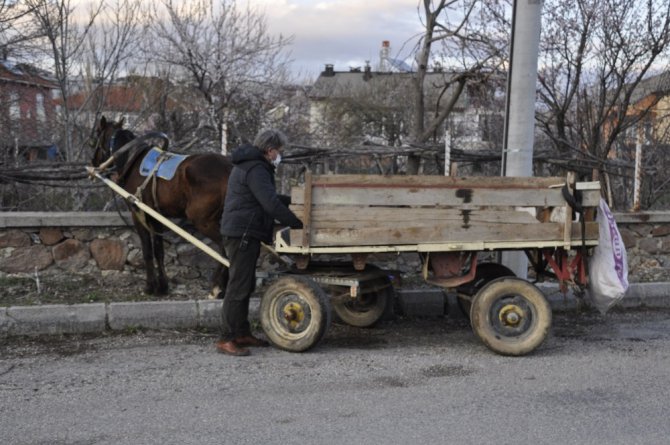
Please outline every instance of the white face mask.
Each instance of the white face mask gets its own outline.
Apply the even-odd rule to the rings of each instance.
[[[278,153],[276,158],[273,160],[272,161],[273,166],[277,167],[281,162],[281,154]]]

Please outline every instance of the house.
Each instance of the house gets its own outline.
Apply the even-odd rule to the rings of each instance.
[[[59,137],[55,125],[59,111],[60,90],[57,83],[47,72],[26,64],[16,64],[4,59],[0,61],[0,163],[18,164],[24,161],[32,161],[38,159],[58,159],[58,144]]]
[[[78,123],[85,128],[91,128],[98,117],[103,115],[110,119],[116,120],[124,118],[125,126],[139,132],[155,129],[153,121],[154,115],[166,104],[173,108],[174,102],[165,93],[165,81],[152,77],[130,76],[118,80],[112,84],[81,88],[76,93],[69,96],[67,105],[70,111],[76,115]]]
[[[312,143],[338,145],[347,142],[347,138],[353,134],[362,135],[366,142],[394,146],[402,145],[407,136],[414,109],[412,105],[415,74],[406,70],[407,66],[402,64],[403,70],[383,68],[400,66],[396,60],[395,63],[379,63],[380,71],[374,71],[368,62],[363,69],[351,68],[347,71],[335,71],[333,64],[327,64],[308,93],[310,133],[316,136]],[[499,94],[504,84],[502,76],[489,76],[486,81],[468,83],[456,103],[442,130],[436,136],[435,142],[443,142],[445,134],[449,134],[453,145],[468,150],[488,149],[502,141],[503,112],[504,107]],[[449,100],[455,87],[450,85],[445,91],[445,85],[458,74],[447,72],[438,67],[427,74],[424,85],[424,94],[427,113],[433,113],[439,100],[443,103]]]
[[[118,80],[111,84],[93,86],[84,84],[77,92],[69,97],[68,106],[72,114],[76,116],[78,134],[87,137],[100,115],[115,121],[124,118],[124,126],[138,135],[150,131],[162,131],[169,135],[172,143],[192,141],[194,132],[202,131],[209,116],[207,114],[208,106],[199,92],[190,86],[172,82],[157,77],[132,75]],[[194,152],[205,150],[206,146],[198,145],[191,148]]]
[[[637,123],[626,130],[624,141],[624,146],[633,147],[638,143],[645,145],[666,146],[670,145],[670,72],[665,72],[642,80],[636,87],[631,97],[631,105],[627,111],[628,117],[637,118],[644,116]]]

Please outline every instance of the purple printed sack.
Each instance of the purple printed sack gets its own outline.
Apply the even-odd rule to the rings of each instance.
[[[589,293],[592,303],[603,315],[615,304],[623,298],[629,286],[628,279],[628,270],[626,250],[614,218],[606,202],[601,198],[596,219],[599,226],[599,243],[589,261]]]

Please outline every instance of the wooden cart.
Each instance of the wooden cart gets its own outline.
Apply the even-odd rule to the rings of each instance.
[[[307,176],[304,185],[292,189],[292,208],[305,224],[302,230],[284,230],[278,233],[274,247],[277,253],[291,257],[295,267],[278,277],[265,291],[261,303],[261,325],[272,343],[285,350],[304,351],[316,345],[325,334],[331,321],[331,308],[344,322],[361,327],[371,326],[382,317],[392,296],[392,281],[388,273],[367,262],[376,253],[416,252],[422,259],[422,273],[427,282],[456,291],[462,306],[469,314],[473,330],[490,349],[504,355],[521,355],[531,352],[543,342],[551,325],[551,309],[542,292],[530,282],[516,277],[509,268],[494,262],[480,263],[477,255],[487,251],[525,251],[537,275],[554,275],[564,289],[569,284],[586,285],[586,258],[589,249],[597,244],[598,228],[593,216],[600,200],[600,185],[596,182],[574,182],[573,176],[544,178],[337,175]],[[315,257],[340,260],[315,263]]]

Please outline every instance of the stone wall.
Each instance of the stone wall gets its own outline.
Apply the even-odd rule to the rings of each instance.
[[[640,212],[638,213],[624,213],[614,214],[625,245],[628,257],[629,273],[629,282],[670,282],[670,212]]]
[[[108,217],[102,222],[110,226],[102,227],[97,212],[78,214],[75,220],[68,221],[69,227],[51,226],[52,222],[48,216],[43,216],[37,223],[32,216],[25,223],[21,223],[18,214],[14,214],[15,219],[8,223],[9,214],[0,215],[0,274],[43,273],[58,272],[91,274],[92,273],[112,274],[118,272],[143,275],[143,261],[140,240],[132,227],[128,227],[125,221],[129,221],[129,216],[124,214],[125,220],[119,216],[110,221]],[[216,262],[192,245],[183,241],[176,235],[169,233],[164,237],[166,268],[171,276],[177,276],[183,279],[207,279]],[[55,224],[65,223],[56,219]],[[30,227],[19,227],[27,223]]]
[[[93,273],[120,273],[143,274],[143,263],[140,241],[134,230],[126,225],[129,218],[110,213],[103,215],[95,213],[64,214],[6,213],[0,215],[0,274],[14,274],[42,272]],[[670,281],[670,212],[648,212],[633,214],[625,213],[615,214],[628,254],[630,282],[653,282]],[[166,254],[166,266],[169,275],[185,279],[208,279],[215,262],[200,250],[173,234],[167,234],[165,238]],[[401,269],[405,266],[415,267],[418,263],[412,259],[398,261],[391,265]]]

